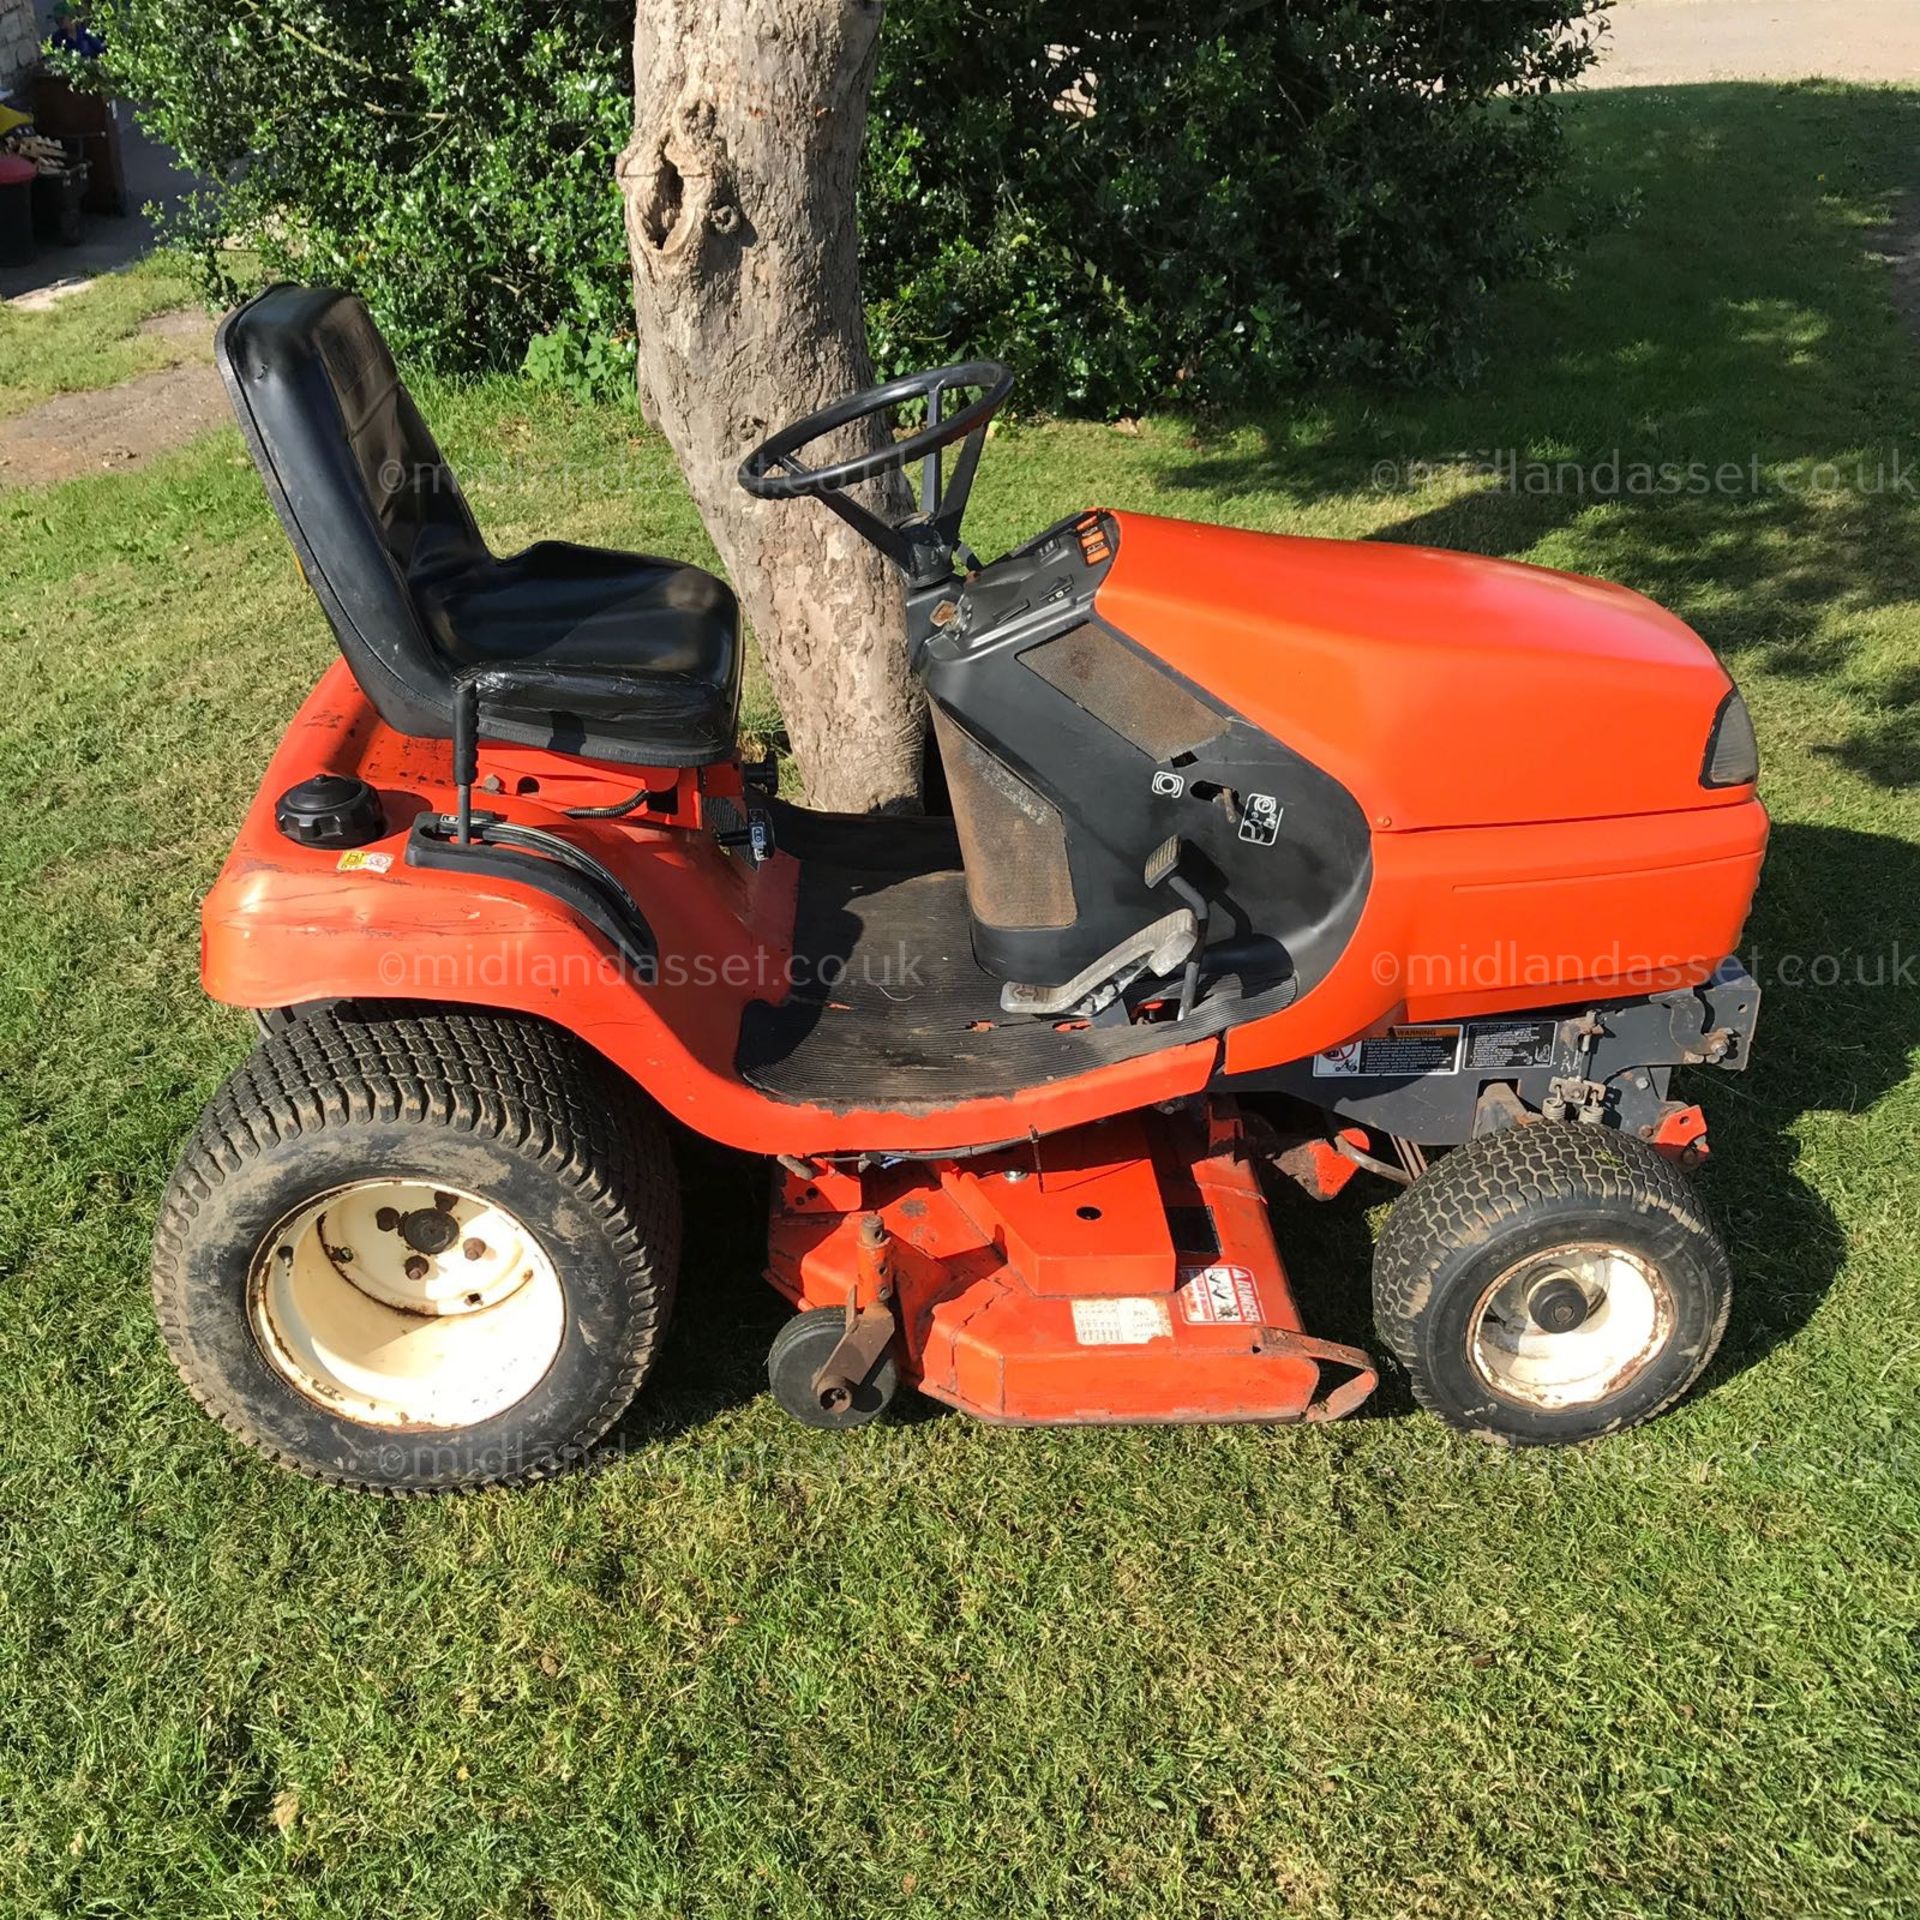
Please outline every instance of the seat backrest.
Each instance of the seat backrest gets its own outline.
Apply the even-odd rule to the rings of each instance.
[[[335,290],[281,285],[263,293],[225,318],[217,335],[217,358],[241,427],[270,499],[360,685],[388,724],[410,734],[445,738],[451,724],[451,667],[418,615],[407,577],[422,561],[461,552],[484,555],[484,544],[460,489],[397,373],[390,351],[361,299]]]

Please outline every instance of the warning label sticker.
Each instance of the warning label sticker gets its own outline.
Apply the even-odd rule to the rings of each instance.
[[[1546,1067],[1553,1065],[1556,1025],[1552,1020],[1475,1022],[1466,1029],[1465,1064],[1467,1070],[1503,1070]]]
[[[1258,1324],[1261,1318],[1259,1298],[1251,1271],[1235,1265],[1214,1265],[1201,1268],[1183,1268],[1177,1296],[1183,1320],[1189,1324]]]
[[[1143,1345],[1156,1338],[1171,1336],[1172,1326],[1166,1302],[1158,1297],[1120,1297],[1114,1298],[1075,1299],[1071,1304],[1076,1340],[1081,1346]]]
[[[1315,1077],[1407,1077],[1458,1072],[1460,1064],[1464,1029],[1458,1024],[1397,1027],[1380,1036],[1357,1041],[1315,1056],[1312,1072]]]
[[[1239,838],[1259,846],[1272,846],[1277,840],[1285,809],[1274,796],[1261,793],[1248,793],[1238,831]]]
[[[341,872],[366,871],[381,874],[388,872],[393,865],[393,854],[357,849],[341,853],[336,864],[336,870]]]

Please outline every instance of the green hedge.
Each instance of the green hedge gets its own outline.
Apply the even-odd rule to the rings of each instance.
[[[912,7],[872,114],[864,222],[873,323],[883,360],[905,362],[959,341],[1043,375],[1044,397],[1112,412],[1182,393],[1211,402],[1242,400],[1306,374],[1458,372],[1471,351],[1473,306],[1487,287],[1550,260],[1560,242],[1537,223],[1536,197],[1563,157],[1548,90],[1589,63],[1590,41],[1564,30],[1592,8],[1550,0],[1435,0],[1182,8],[1153,3],[1098,10],[1031,3],[994,9],[1004,31],[981,37],[964,9]]]
[[[1454,376],[1471,365],[1475,306],[1488,287],[1551,262],[1569,241],[1539,211],[1564,158],[1551,93],[1589,64],[1603,0],[1300,0],[1290,3],[1086,8],[1011,0],[892,0],[873,100],[861,221],[875,357],[888,370],[988,352],[1019,366],[1028,403],[1122,412],[1177,398],[1235,403],[1316,374]],[[563,384],[609,389],[631,370],[626,255],[610,163],[629,132],[628,8],[585,0],[94,0],[111,45],[108,73],[193,167],[228,184],[179,223],[214,297],[230,299],[265,276],[334,280],[365,291],[403,354],[451,370],[522,365]]]
[[[91,17],[108,35],[107,75],[143,107],[142,121],[224,191],[198,199],[177,224],[214,297],[228,302],[264,279],[293,277],[353,286],[367,295],[402,354],[449,370],[517,366],[532,339],[563,325],[589,340],[632,328],[623,235],[610,166],[630,131],[630,9],[578,0],[329,0],[95,0]]]

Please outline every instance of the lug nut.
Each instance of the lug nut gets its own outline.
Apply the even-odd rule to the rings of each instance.
[[[376,1210],[375,1223],[378,1230],[384,1232],[392,1232],[398,1230],[401,1216],[395,1208],[388,1206]]]
[[[488,1250],[485,1242],[476,1236],[464,1240],[461,1251],[468,1261],[477,1261],[485,1257]]]
[[[409,1257],[405,1263],[404,1270],[407,1277],[416,1282],[425,1279],[430,1271],[430,1262],[423,1256],[416,1254]]]
[[[449,1213],[454,1211],[457,1203],[456,1196],[450,1193],[437,1191],[434,1195],[434,1207],[440,1211]]]

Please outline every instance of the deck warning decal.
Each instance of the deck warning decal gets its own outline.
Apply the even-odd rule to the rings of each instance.
[[[1480,1021],[1468,1025],[1464,1061],[1467,1070],[1494,1071],[1550,1067],[1553,1063],[1557,1023],[1549,1019]]]
[[[1392,1028],[1384,1035],[1357,1041],[1314,1056],[1313,1077],[1328,1078],[1365,1077],[1413,1077],[1459,1071],[1464,1029],[1457,1023]]]
[[[1190,1324],[1259,1324],[1262,1318],[1256,1285],[1249,1269],[1234,1265],[1219,1264],[1196,1268],[1183,1268],[1177,1296],[1183,1320]]]
[[[1156,1338],[1172,1335],[1171,1319],[1164,1299],[1154,1296],[1074,1299],[1071,1304],[1076,1340],[1082,1346],[1143,1345]]]

